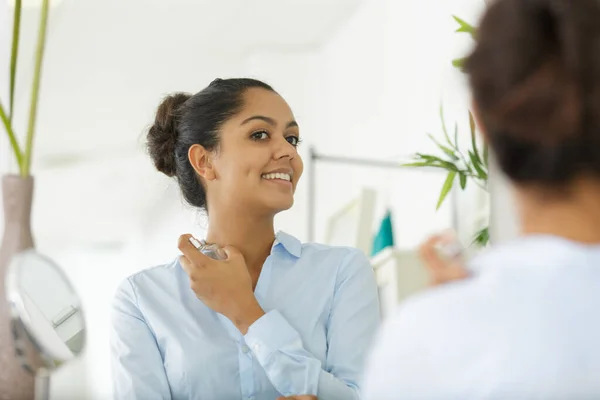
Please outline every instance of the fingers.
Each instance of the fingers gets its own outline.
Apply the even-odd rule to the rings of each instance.
[[[191,276],[194,269],[195,268],[191,262],[186,256],[183,255],[179,257],[179,262],[185,272],[190,276]]]
[[[216,262],[223,262],[221,261],[217,261],[207,256],[201,252],[190,242],[190,238],[194,237],[190,234],[184,234],[179,237],[178,242],[178,247],[189,262],[197,267],[201,267],[210,265]],[[217,250],[217,251],[227,262],[243,256],[237,249],[231,246],[226,246]]]
[[[436,248],[436,244],[440,241],[442,235],[435,235],[430,238],[419,247],[419,254],[425,263],[426,267],[434,272],[438,272],[444,269],[446,265],[437,252]]]
[[[241,253],[235,247],[231,246],[225,246],[219,249],[219,251],[223,252],[225,255],[227,260],[232,260],[241,257],[243,257]]]
[[[461,258],[454,258],[448,260],[440,256],[438,248],[440,244],[449,243],[449,238],[448,234],[434,235],[421,245],[419,249],[419,254],[430,273],[430,284],[435,285],[455,280],[465,279],[468,275],[468,271],[463,264]]]
[[[436,284],[438,283],[442,283],[456,280],[460,280],[468,277],[469,274],[465,267],[457,263],[453,263],[446,268],[443,273],[438,276]]]
[[[191,234],[182,234],[178,239],[178,245],[177,243],[178,248],[184,255],[188,256],[192,251],[193,250],[198,251],[195,247],[190,241],[190,238],[194,237]]]
[[[202,267],[208,265],[212,262],[212,258],[208,257],[198,250],[190,241],[193,236],[190,234],[184,234],[179,237],[178,242],[178,248],[183,254],[187,259],[190,262],[197,267]]]

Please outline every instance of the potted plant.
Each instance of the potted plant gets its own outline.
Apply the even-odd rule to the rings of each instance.
[[[435,143],[439,150],[439,154],[428,154],[418,153],[414,154],[409,162],[403,165],[407,167],[428,168],[437,168],[447,171],[447,176],[441,189],[436,209],[440,208],[447,196],[457,182],[463,191],[467,186],[467,182],[472,182],[484,191],[488,192],[488,149],[486,145],[479,146],[477,138],[475,121],[471,112],[469,112],[469,122],[471,145],[466,153],[459,147],[458,134],[458,127],[455,123],[453,139],[451,139],[444,120],[443,108],[440,106],[440,116],[444,137],[442,141],[429,134],[430,139]],[[487,224],[474,235],[473,243],[480,246],[486,246],[489,242],[489,228]],[[459,26],[456,32],[467,33],[474,38],[476,34],[476,28],[454,15],[453,17]],[[452,65],[459,69],[463,68],[464,58],[452,60]]]
[[[13,24],[10,59],[9,94],[8,99],[0,98],[0,125],[8,136],[11,149],[18,167],[18,174],[9,174],[2,176],[2,186],[4,221],[4,231],[0,247],[0,365],[2,366],[0,376],[0,399],[16,399],[33,398],[34,389],[33,378],[22,370],[16,358],[9,327],[9,310],[6,301],[4,281],[6,270],[12,256],[16,253],[34,246],[30,225],[30,218],[34,184],[31,172],[31,164],[43,60],[50,0],[40,0],[41,9],[37,41],[34,58],[34,70],[27,126],[24,144],[20,145],[13,118],[14,114],[16,80],[17,76],[18,55],[22,4],[22,0],[14,0]]]

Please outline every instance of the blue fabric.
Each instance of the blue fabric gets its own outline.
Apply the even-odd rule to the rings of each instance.
[[[359,398],[359,382],[368,348],[379,324],[377,289],[373,272],[367,258],[356,249],[301,243],[290,235],[279,233],[272,250],[264,265],[255,290],[256,297],[266,314],[254,323],[244,337],[228,319],[205,306],[190,289],[189,279],[178,262],[146,270],[130,277],[120,285],[113,304],[111,342],[113,378],[116,400],[179,399],[238,400],[243,399],[274,400],[281,395],[314,394],[321,400],[350,400]]]

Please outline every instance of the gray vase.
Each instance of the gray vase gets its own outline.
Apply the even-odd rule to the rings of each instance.
[[[5,279],[7,268],[13,255],[26,249],[34,247],[34,242],[31,232],[31,213],[34,182],[32,177],[23,178],[17,175],[7,175],[2,177],[2,189],[4,216],[4,232],[0,247],[0,382],[0,400],[33,399],[34,393],[34,378],[21,368],[15,354],[10,328],[10,316],[5,290]]]

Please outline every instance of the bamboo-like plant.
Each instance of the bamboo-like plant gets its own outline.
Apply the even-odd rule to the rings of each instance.
[[[454,125],[454,137],[451,141],[444,118],[443,108],[440,106],[440,116],[445,142],[439,140],[429,133],[429,138],[434,142],[440,151],[437,155],[418,153],[412,156],[411,162],[402,165],[407,167],[428,168],[436,168],[446,170],[447,174],[438,199],[436,210],[440,208],[449,193],[458,179],[461,189],[465,189],[468,181],[471,181],[482,189],[487,191],[488,175],[488,147],[484,143],[480,149],[477,139],[475,123],[472,113],[469,111],[469,122],[471,141],[470,147],[465,154],[458,144],[458,125]],[[489,227],[487,226],[475,233],[473,243],[482,246],[488,245],[489,239]],[[477,32],[474,27],[458,17],[452,16],[460,26],[455,32],[466,33],[475,38]],[[464,64],[464,58],[452,60],[452,65],[461,70]]]
[[[477,32],[474,27],[463,20],[457,16],[453,16],[454,20],[459,24],[459,28],[454,32],[461,33],[466,33],[470,35],[474,40]],[[452,61],[452,65],[457,68],[462,70],[464,64],[465,58],[459,58]]]
[[[24,148],[21,149],[13,124],[16,82],[20,29],[22,6],[22,0],[15,0],[14,9],[11,53],[10,64],[10,82],[8,106],[6,109],[5,103],[0,98],[0,119],[8,135],[9,141],[19,169],[20,176],[24,178],[30,176],[31,170],[32,155],[41,79],[41,72],[43,61],[46,38],[48,16],[49,12],[50,0],[41,0],[41,10],[39,27],[35,54],[33,79],[31,93],[29,114]]]

